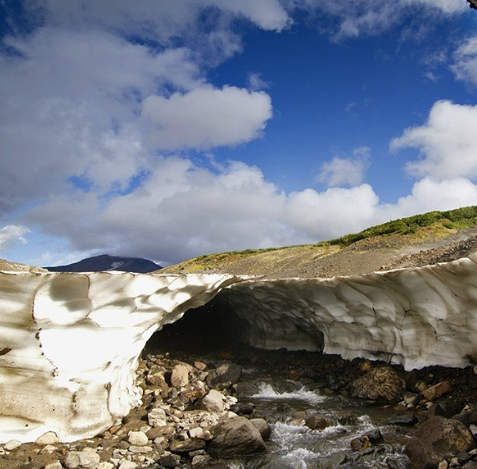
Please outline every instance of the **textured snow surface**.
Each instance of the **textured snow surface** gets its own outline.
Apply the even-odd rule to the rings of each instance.
[[[0,272],[0,442],[16,439],[23,442],[32,441],[47,431],[55,431],[61,441],[71,441],[95,435],[115,424],[140,402],[140,395],[135,384],[135,372],[140,354],[150,336],[163,325],[177,320],[189,309],[207,303],[221,288],[240,280],[224,275],[190,275],[186,277],[169,277],[154,275],[107,272],[89,274]]]
[[[32,441],[47,431],[55,431],[61,441],[72,441],[98,434],[116,423],[141,401],[135,382],[135,373],[139,356],[147,341],[155,331],[178,320],[188,310],[205,304],[218,294],[233,309],[245,326],[237,332],[244,343],[267,349],[279,348],[319,350],[348,357],[378,358],[404,365],[407,370],[431,365],[465,367],[477,359],[477,258],[472,257],[433,266],[330,279],[290,279],[270,280],[219,275],[195,275],[173,276],[109,272],[69,273],[0,272],[0,443],[15,439],[23,442]]]

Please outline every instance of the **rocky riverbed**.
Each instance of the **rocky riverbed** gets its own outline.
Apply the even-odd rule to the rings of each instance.
[[[435,367],[405,372],[399,367],[360,359],[345,361],[338,357],[305,352],[267,352],[250,349],[239,351],[197,355],[149,353],[141,360],[137,373],[139,385],[143,391],[143,405],[128,415],[121,424],[94,438],[61,445],[54,434],[44,434],[36,443],[22,444],[12,441],[0,447],[0,469],[68,469],[217,468],[297,468],[304,467],[345,468],[378,467],[384,469],[477,468],[477,453],[475,441],[477,434],[477,377],[472,367],[457,369]],[[272,390],[273,396],[263,393],[264,382]],[[301,397],[305,400],[295,407],[294,400]]]

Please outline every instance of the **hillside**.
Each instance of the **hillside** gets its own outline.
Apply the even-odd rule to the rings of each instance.
[[[367,229],[359,233],[347,235],[337,239],[310,245],[294,246],[274,249],[252,250],[205,255],[162,269],[160,273],[227,273],[239,275],[261,275],[271,278],[299,277],[304,278],[318,277],[327,278],[338,276],[358,275],[375,271],[424,265],[453,260],[477,251],[477,206],[473,206],[445,212],[433,212],[393,221]]]

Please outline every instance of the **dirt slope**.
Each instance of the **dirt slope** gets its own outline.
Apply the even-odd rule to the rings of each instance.
[[[316,277],[327,278],[338,276],[359,275],[375,271],[425,265],[453,260],[477,251],[477,229],[442,229],[425,228],[411,235],[394,234],[378,236],[361,240],[346,246],[331,246],[309,245],[253,252],[248,251],[201,256],[163,269],[159,273],[227,273],[239,275],[261,275],[271,278],[287,278],[294,277],[307,278]]]

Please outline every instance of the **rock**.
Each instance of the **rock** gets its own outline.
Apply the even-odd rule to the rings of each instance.
[[[364,436],[368,438],[371,444],[375,445],[376,444],[382,443],[384,440],[383,436],[380,430],[378,429],[374,429],[365,433]]]
[[[391,455],[386,458],[386,463],[389,468],[390,469],[411,469],[411,463],[409,459],[406,455]]]
[[[418,418],[413,414],[406,413],[401,415],[397,415],[388,420],[388,424],[390,425],[403,426],[413,426],[417,424],[418,422]]]
[[[226,363],[219,366],[218,368],[210,370],[208,375],[206,379],[207,385],[212,388],[220,387],[221,388],[226,388],[238,382],[241,376],[242,372],[242,368],[236,364],[230,363]]]
[[[100,456],[92,449],[87,448],[82,451],[71,451],[66,454],[65,460],[63,464],[68,469],[96,469],[100,461]]]
[[[136,446],[143,446],[147,444],[148,443],[148,439],[147,435],[143,432],[139,431],[130,431],[128,435],[128,440],[131,445]]]
[[[163,427],[167,426],[167,417],[165,412],[162,408],[158,407],[154,407],[148,414],[148,422],[151,427]]]
[[[53,462],[44,466],[44,469],[63,469],[63,467],[60,461],[56,461],[54,462]],[[101,467],[99,465],[97,469],[110,469],[114,466],[111,465],[111,468]]]
[[[97,469],[114,469],[114,464],[113,464],[110,462],[108,462],[104,461],[99,464]],[[61,469],[61,468],[62,467],[58,468]],[[47,469],[46,467],[45,469]]]
[[[452,387],[450,381],[443,381],[428,388],[422,392],[422,396],[429,401],[433,401],[441,397],[446,394],[448,394],[452,391]]]
[[[323,430],[328,427],[334,425],[334,422],[328,418],[325,417],[319,414],[313,414],[305,419],[305,423],[307,427],[313,430]]]
[[[345,464],[348,460],[348,458],[346,454],[341,452],[340,453],[336,453],[330,456],[324,461],[323,465],[323,469],[334,469],[340,466]]]
[[[159,464],[167,468],[174,468],[179,466],[180,464],[181,457],[178,455],[170,453],[165,453],[167,454],[162,455],[157,461]]]
[[[22,444],[23,443],[17,440],[10,440],[4,445],[4,449],[8,451],[11,451],[21,446]]]
[[[353,451],[362,451],[370,447],[371,446],[371,442],[370,442],[368,437],[364,436],[363,436],[355,438],[350,441],[350,446]]]
[[[118,467],[118,469],[136,469],[138,468],[138,464],[132,461],[124,460],[122,461],[121,461]]]
[[[213,457],[224,458],[234,458],[238,456],[242,456],[249,455],[261,452],[265,450],[265,444],[260,433],[254,425],[244,417],[238,417],[220,422],[212,429],[213,438],[208,445],[208,451]]]
[[[255,419],[250,419],[249,421],[254,427],[258,429],[262,437],[265,441],[269,439],[271,435],[272,431],[272,430],[270,426],[265,419],[259,418],[253,418]]]
[[[341,411],[336,414],[337,419],[340,424],[343,425],[356,425],[358,422],[358,417],[354,414],[351,412],[345,411]]]
[[[475,443],[471,433],[466,426],[456,420],[436,416],[423,423],[416,431],[415,436],[406,444],[406,453],[411,461],[413,469],[425,469],[431,466],[437,466],[441,460],[450,458],[461,452],[468,451],[475,447]]]
[[[226,408],[225,399],[224,395],[215,389],[211,389],[207,395],[202,399],[200,407],[205,410],[212,412],[223,412]]]
[[[57,434],[54,432],[47,432],[42,435],[36,439],[35,443],[38,445],[44,446],[49,445],[53,445],[57,444],[59,440]]]
[[[392,367],[385,365],[375,368],[353,381],[350,385],[353,397],[374,400],[396,401],[402,399],[405,388],[405,382]]]
[[[185,440],[172,440],[170,444],[170,451],[174,453],[186,453],[206,448],[206,444],[204,440],[195,438],[189,438]]]
[[[179,364],[174,367],[172,371],[171,378],[171,382],[172,386],[179,389],[185,386],[189,383],[189,375],[190,367],[184,364]]]

